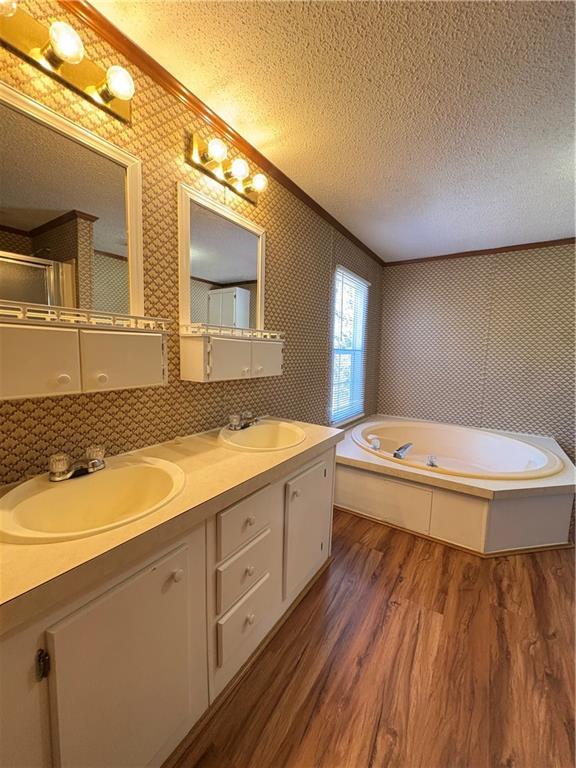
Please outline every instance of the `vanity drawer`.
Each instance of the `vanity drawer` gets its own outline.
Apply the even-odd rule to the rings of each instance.
[[[217,516],[217,538],[218,560],[222,560],[230,554],[252,539],[263,529],[269,526],[270,516],[269,511],[273,502],[273,491],[272,487],[266,487],[243,500]]]
[[[261,621],[267,618],[269,613],[269,607],[272,601],[272,586],[270,577],[267,573],[227,614],[217,622],[217,648],[218,666],[224,666],[238,651],[240,647],[248,642]]]
[[[217,614],[221,614],[229,609],[239,597],[243,594],[270,570],[271,552],[271,542],[270,529],[268,528],[254,541],[216,569],[217,605]]]

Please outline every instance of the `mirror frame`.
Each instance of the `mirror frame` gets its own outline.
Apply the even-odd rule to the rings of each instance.
[[[191,277],[190,262],[191,226],[190,203],[193,202],[216,213],[256,235],[258,239],[257,256],[257,289],[256,330],[264,330],[265,262],[265,230],[250,220],[232,210],[225,205],[213,200],[202,194],[183,182],[178,182],[178,189],[179,293],[179,313],[180,327],[192,325],[191,318],[190,281]]]
[[[53,111],[49,108],[0,81],[0,102],[21,112],[32,119],[52,129],[124,167],[126,171],[125,193],[128,258],[130,314],[144,318],[143,244],[142,227],[142,172],[141,161],[131,154]],[[79,309],[94,311],[92,307]]]

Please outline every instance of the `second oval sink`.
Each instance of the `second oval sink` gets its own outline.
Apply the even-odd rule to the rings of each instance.
[[[41,475],[19,485],[0,499],[0,538],[6,542],[34,544],[84,538],[129,523],[158,509],[177,495],[183,487],[186,476],[180,467],[168,461],[145,456],[119,456],[108,458],[106,468],[95,473],[57,483],[50,482],[47,475]]]
[[[230,430],[227,426],[219,432],[219,440],[227,447],[245,451],[272,451],[290,448],[300,444],[305,438],[305,432],[298,426],[289,422],[270,420],[262,420],[244,429],[238,430]]]

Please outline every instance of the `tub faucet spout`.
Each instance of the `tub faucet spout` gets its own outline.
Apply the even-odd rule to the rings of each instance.
[[[409,442],[401,446],[395,450],[393,454],[394,458],[404,459],[409,450],[413,447],[413,443]]]

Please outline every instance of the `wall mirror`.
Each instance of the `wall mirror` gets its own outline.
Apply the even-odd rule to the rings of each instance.
[[[141,167],[138,159],[1,83],[0,94],[0,252],[0,300],[83,309],[116,314],[143,315],[141,207]]]
[[[262,329],[264,325],[263,309],[264,285],[265,231],[252,222],[224,206],[201,195],[186,185],[179,184],[180,314],[180,325],[203,324],[222,327]]]

